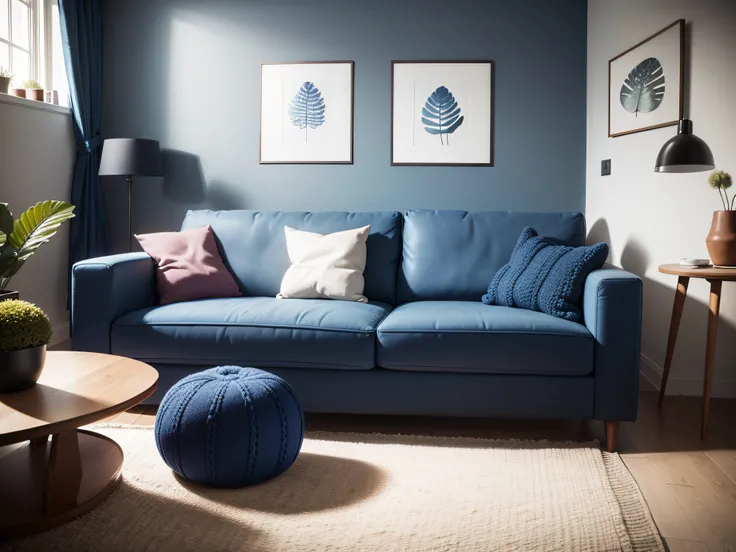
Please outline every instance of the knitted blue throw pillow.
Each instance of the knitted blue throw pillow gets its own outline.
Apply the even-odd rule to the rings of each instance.
[[[539,237],[534,229],[527,227],[522,232],[512,252],[510,261],[498,271],[491,282],[487,294],[482,297],[483,304],[498,305],[540,311],[561,318],[573,321],[580,321],[582,316],[580,311],[576,305],[582,295],[585,279],[590,272],[601,267],[607,258],[609,249],[607,243],[600,243],[590,246],[573,247],[561,245],[551,238]]]

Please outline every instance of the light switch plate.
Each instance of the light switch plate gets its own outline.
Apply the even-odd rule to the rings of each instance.
[[[611,174],[611,159],[601,160],[601,176],[606,176]]]

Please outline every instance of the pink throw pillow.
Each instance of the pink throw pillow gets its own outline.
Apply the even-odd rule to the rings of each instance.
[[[232,275],[225,265],[219,253],[211,226],[178,232],[169,232],[135,235],[145,252],[157,262],[157,284],[161,304],[167,304],[205,298],[228,297],[236,297],[242,295]]]

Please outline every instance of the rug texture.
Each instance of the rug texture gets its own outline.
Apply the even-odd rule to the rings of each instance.
[[[334,433],[308,433],[301,452],[293,466],[281,476],[258,486],[236,490],[208,488],[186,482],[173,474],[159,457],[151,428],[93,427],[117,441],[125,451],[124,479],[118,488],[100,507],[64,526],[3,545],[11,551],[189,551],[308,552],[367,551],[394,552],[454,551],[469,552],[506,551],[664,551],[662,541],[637,485],[617,454],[603,453],[594,442],[586,444]]]

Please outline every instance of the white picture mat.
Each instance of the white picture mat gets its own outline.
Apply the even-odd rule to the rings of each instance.
[[[492,75],[491,62],[469,63],[449,63],[394,63],[393,68],[393,133],[392,163],[455,164],[491,164],[492,119],[491,106]],[[454,96],[465,118],[463,123],[449,138],[449,145],[441,145],[440,136],[427,133],[421,121],[421,110],[427,99],[440,86],[446,86]],[[449,136],[444,134],[442,140]]]
[[[352,162],[352,63],[319,63],[262,65],[261,92],[261,135],[260,156],[261,162]],[[301,129],[293,125],[288,111],[290,103],[304,82],[312,82],[319,89],[325,104],[325,122],[316,129]]]
[[[666,31],[610,63],[609,103],[610,101],[610,135],[668,123],[676,123],[680,117],[681,64],[680,25],[675,25]],[[630,71],[640,63],[651,56],[660,61],[665,79],[665,92],[662,102],[653,112],[636,114],[626,111],[620,101],[621,88]]]

